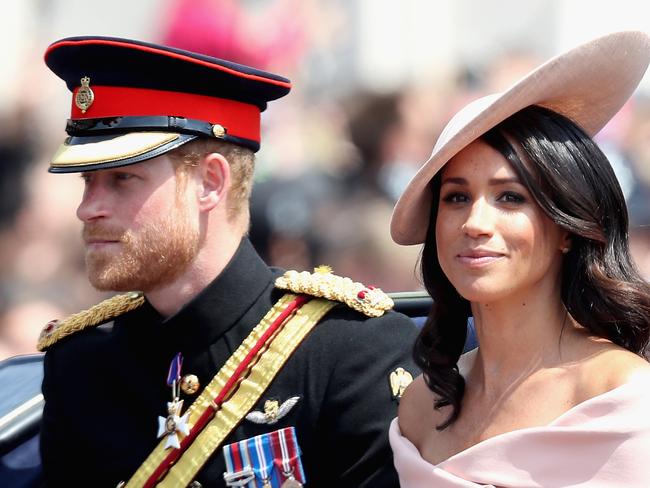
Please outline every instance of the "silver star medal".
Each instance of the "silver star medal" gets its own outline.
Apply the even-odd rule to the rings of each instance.
[[[167,403],[168,409],[168,416],[166,417],[158,416],[159,426],[157,437],[160,438],[164,436],[168,436],[164,447],[166,449],[170,447],[177,449],[180,448],[180,443],[178,434],[179,432],[186,436],[188,435],[190,431],[188,423],[189,416],[189,412],[186,412],[183,416],[179,416],[182,409],[183,400],[175,400]]]

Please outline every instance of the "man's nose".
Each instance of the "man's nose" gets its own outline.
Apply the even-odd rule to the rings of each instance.
[[[76,216],[83,222],[89,222],[100,218],[104,218],[108,216],[110,207],[108,205],[106,192],[97,184],[92,183],[87,184],[81,201],[77,209]]]

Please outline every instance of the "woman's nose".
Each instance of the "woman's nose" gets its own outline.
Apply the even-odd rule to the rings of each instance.
[[[463,231],[469,236],[474,238],[484,236],[491,236],[493,231],[494,217],[493,210],[494,210],[484,198],[480,198],[473,203],[469,209],[469,212],[465,221],[462,227]]]

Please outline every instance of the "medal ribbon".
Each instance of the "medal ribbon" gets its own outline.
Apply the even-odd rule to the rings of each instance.
[[[183,360],[182,354],[180,352],[175,355],[170,364],[167,380],[167,385],[172,388],[172,398],[174,399],[178,397],[178,391],[177,391],[181,375],[182,364]]]
[[[227,486],[245,486],[249,488],[258,488],[279,487],[282,481],[280,475],[273,470],[273,453],[270,441],[271,434],[263,434],[224,446],[223,451],[227,472],[223,477],[228,478],[226,482]],[[238,484],[247,476],[249,469],[255,473],[255,479],[247,482],[243,485]],[[236,474],[242,474],[238,478]]]
[[[254,455],[253,458],[253,467],[259,480],[259,488],[266,488],[266,486],[276,486],[279,482],[279,477],[273,473],[273,466],[271,446],[270,445],[268,435],[264,434],[253,438],[246,441],[250,447],[253,447],[252,451]]]
[[[256,488],[254,472],[251,468],[249,456],[245,446],[240,443],[235,443],[224,447],[224,455],[227,472],[224,475],[224,480],[227,486],[238,487]]]
[[[179,351],[171,361],[167,379],[167,385],[171,386],[180,379],[180,375],[181,371],[183,358],[181,353]]]
[[[298,445],[294,427],[288,427],[271,433],[271,444],[273,452],[275,465],[282,470],[282,475],[285,480],[292,477],[301,483],[305,485],[305,476],[300,456],[300,450]]]

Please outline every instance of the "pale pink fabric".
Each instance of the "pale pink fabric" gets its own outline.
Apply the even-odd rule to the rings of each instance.
[[[650,488],[650,375],[643,374],[625,384],[573,407],[547,426],[523,429],[499,435],[481,442],[453,456],[437,465],[430,464],[421,457],[417,449],[409,440],[402,436],[396,418],[391,424],[389,436],[402,488],[476,488],[480,487],[525,488],[585,487],[594,488]]]

